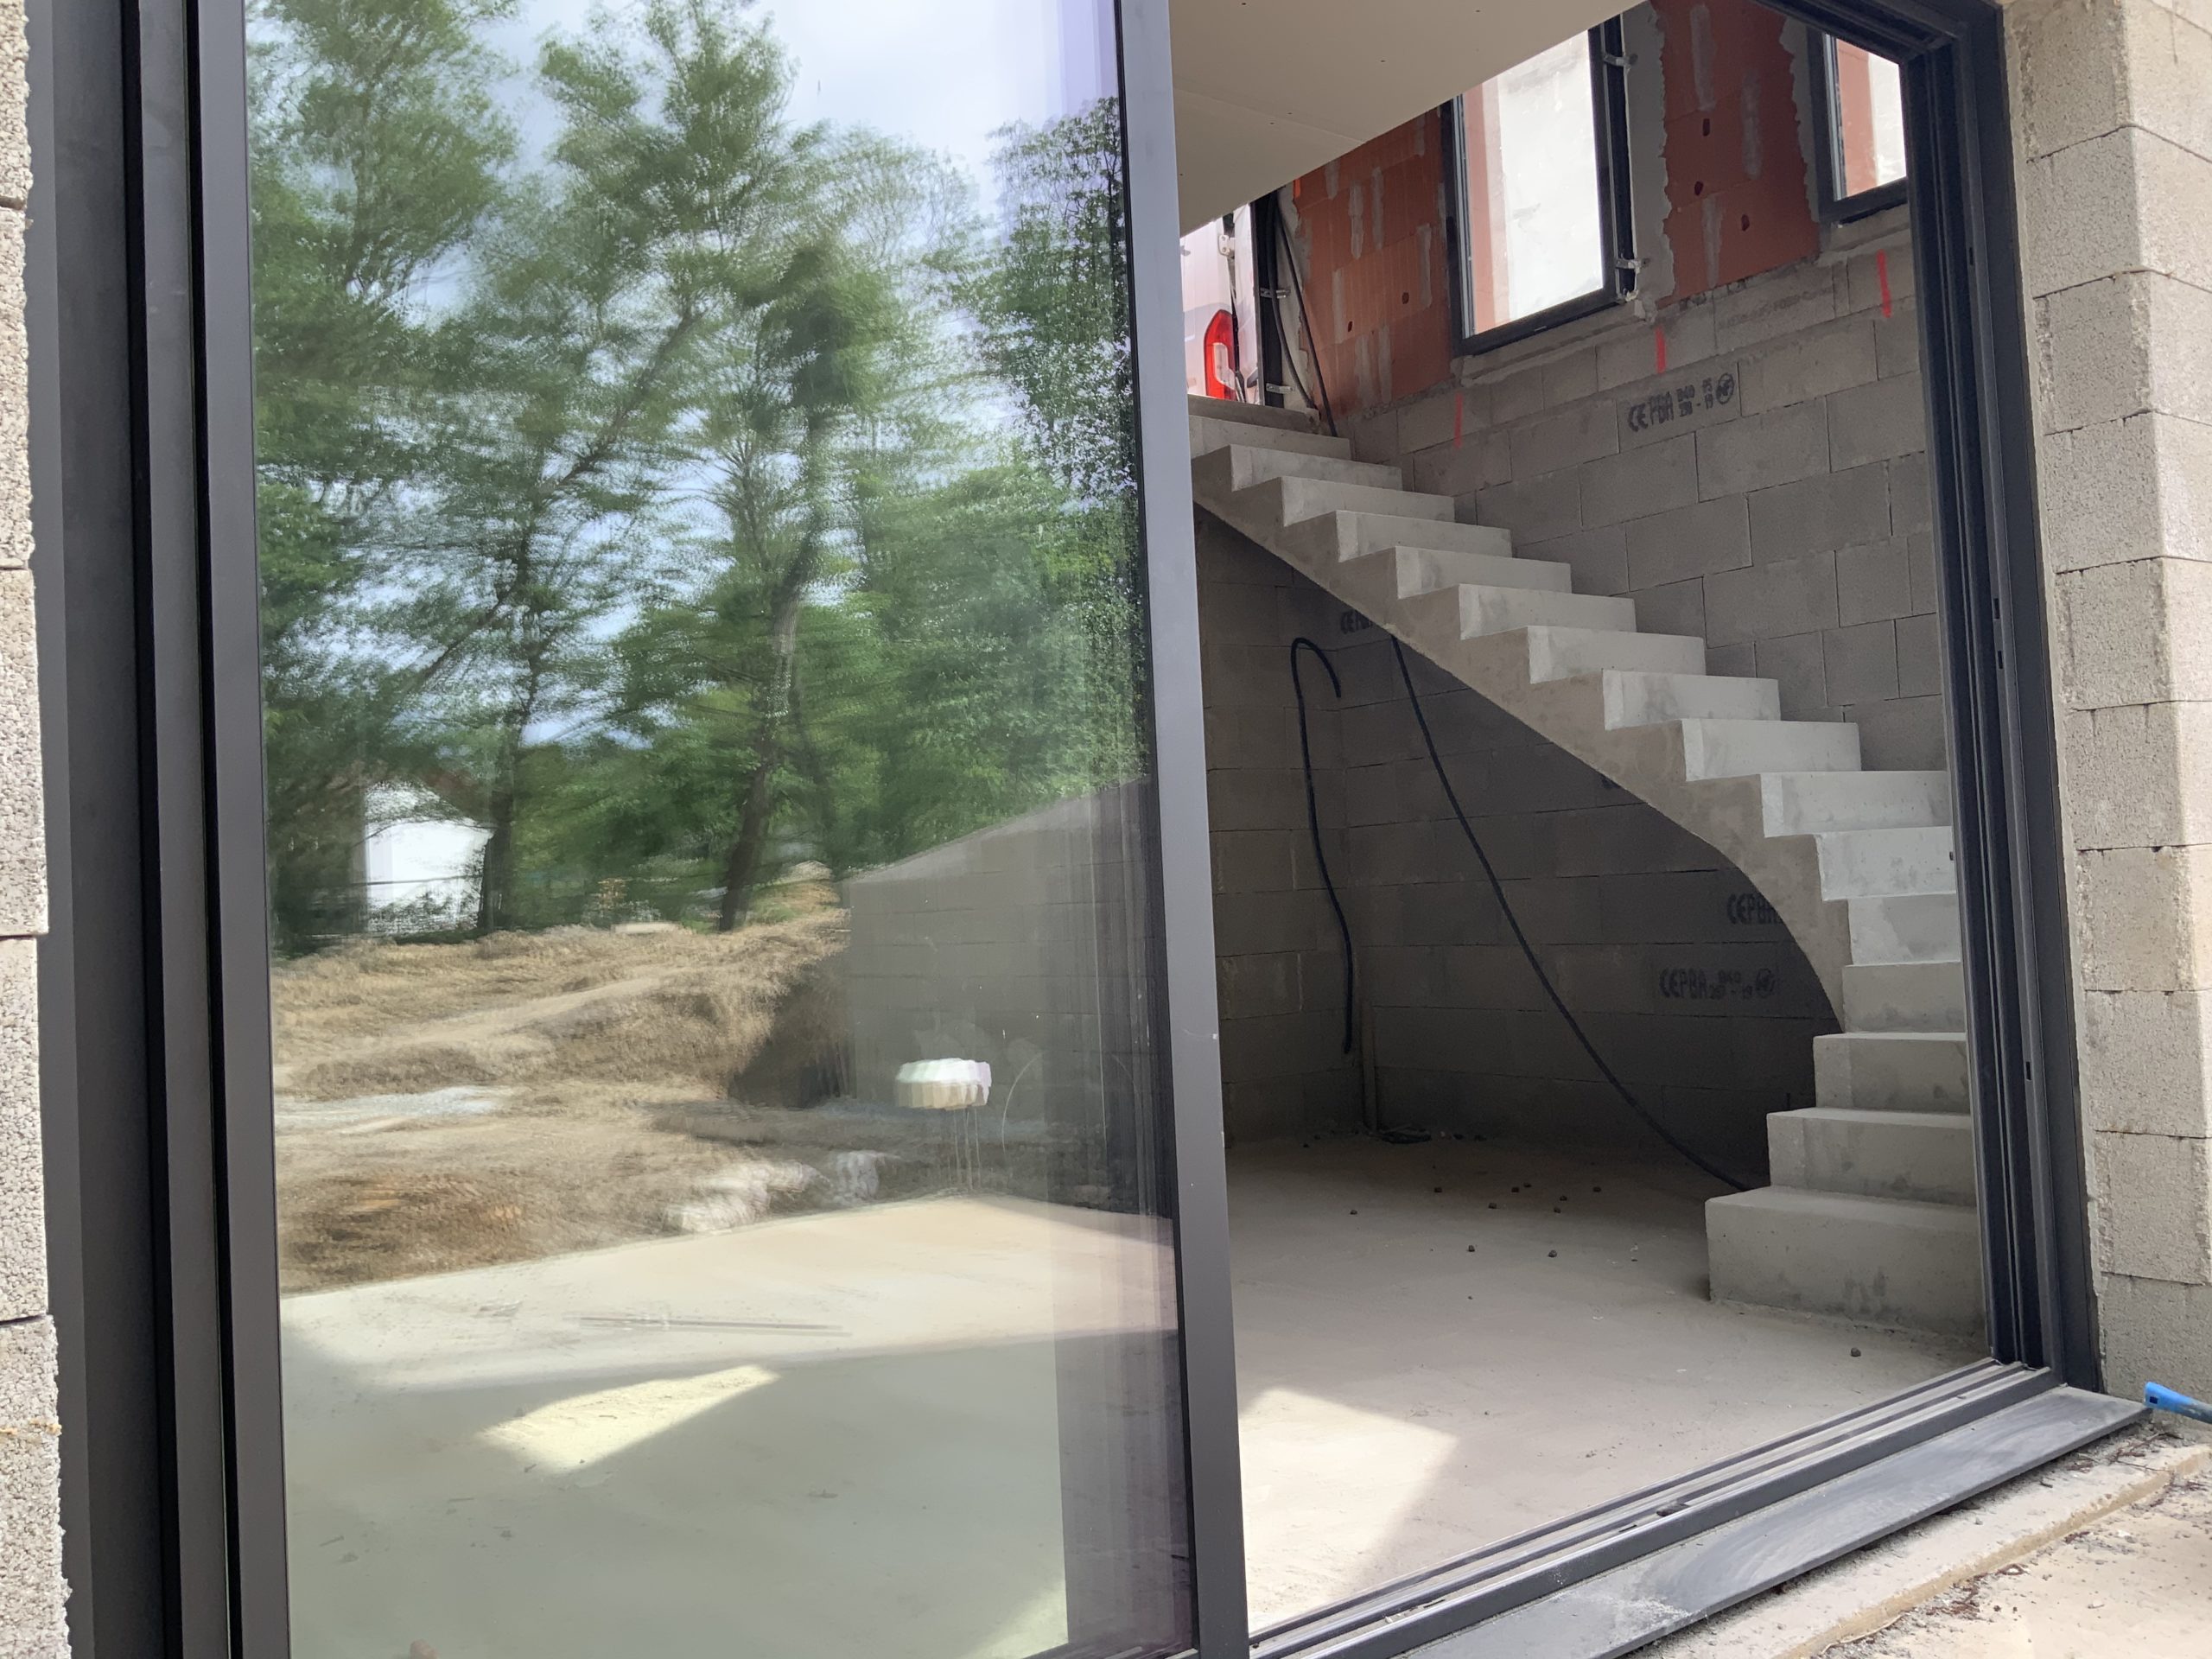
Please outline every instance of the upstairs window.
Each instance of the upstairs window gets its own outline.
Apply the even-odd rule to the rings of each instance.
[[[1907,165],[1901,72],[1894,61],[1833,37],[1818,37],[1815,83],[1824,143],[1820,147],[1821,185],[1826,216],[1835,222],[1854,219],[1905,200]]]
[[[1454,264],[1461,351],[1480,351],[1616,302],[1632,289],[1632,234],[1625,156],[1624,58],[1616,21],[1535,55],[1461,96],[1445,112],[1456,199]]]

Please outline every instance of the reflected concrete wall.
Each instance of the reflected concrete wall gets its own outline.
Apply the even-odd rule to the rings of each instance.
[[[899,1067],[912,1062],[953,1058],[988,1063],[994,1077],[986,1114],[997,1123],[1044,1125],[1078,1132],[1089,1168],[1064,1168],[1060,1198],[1102,1199],[1109,1187],[1126,1203],[1127,1173],[1152,1160],[1114,1153],[1146,1125],[1156,1094],[1155,1057],[1147,1028],[1153,990],[1148,947],[1150,790],[1135,781],[1069,799],[850,879],[844,888],[852,926],[847,959],[854,1091],[864,1100],[891,1103]]]

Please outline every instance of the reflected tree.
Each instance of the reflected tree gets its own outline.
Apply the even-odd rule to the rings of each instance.
[[[480,30],[512,10],[505,0],[265,0],[251,70],[257,401],[264,663],[272,915],[280,945],[291,948],[349,919],[330,895],[353,893],[366,785],[404,763],[397,731],[408,695],[404,648],[387,629],[381,548],[406,543],[422,530],[420,482],[432,469],[441,385],[423,295],[449,279],[459,252],[496,213],[516,141],[492,93],[504,65],[480,43]]]
[[[738,0],[666,0],[542,48],[526,69],[481,44],[512,10],[504,0],[266,0],[255,67],[255,202],[270,812],[280,945],[295,950],[349,928],[367,791],[380,784],[483,831],[474,931],[645,912],[735,928],[781,867],[810,857],[841,874],[893,860],[1137,771],[1143,747],[1128,696],[1141,654],[1118,112],[1109,104],[1003,140],[993,224],[952,164],[872,133],[791,119],[791,64],[766,25]],[[496,112],[524,84],[546,118],[528,140]]]

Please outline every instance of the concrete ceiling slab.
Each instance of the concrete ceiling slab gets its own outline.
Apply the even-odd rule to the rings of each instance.
[[[1181,215],[1186,231],[1269,192],[1537,53],[1621,11],[1621,0],[1173,0],[1172,17]]]

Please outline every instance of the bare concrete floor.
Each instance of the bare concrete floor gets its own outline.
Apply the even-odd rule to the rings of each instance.
[[[1160,1584],[1170,1574],[1181,1450],[1165,1394],[1173,1266],[1160,1229],[1125,1217],[1005,1199],[948,1197],[789,1218],[749,1228],[290,1297],[283,1303],[294,1648],[302,1659],[603,1659],[609,1653],[741,1653],[766,1659],[1021,1659],[1070,1637],[1069,1537],[1087,1572],[1134,1510],[1135,1567],[1103,1559],[1111,1582]],[[1231,1192],[1252,1604],[1264,1624],[1822,1418],[1963,1362],[1958,1347],[1707,1304],[1696,1188],[1675,1175],[1453,1142],[1411,1147],[1343,1141],[1237,1154]]]
[[[1066,1529],[1086,1526],[1067,1471],[1095,1471],[1109,1522],[1147,1503],[1172,1513],[1181,1465],[1176,1424],[1143,1383],[1163,1377],[1162,1328],[1172,1314],[1172,1263],[1158,1228],[1113,1215],[1001,1199],[947,1198],[803,1217],[735,1230],[291,1297],[283,1304],[293,1652],[307,1659],[571,1659],[728,1654],[768,1659],[1021,1659],[1069,1638]],[[1163,1543],[1135,1575],[1156,1583],[1173,1573]],[[1070,1450],[1063,1419],[1098,1430]]]
[[[1971,1361],[1979,1351],[1947,1340],[1825,1322],[1707,1300],[1701,1200],[1719,1190],[1694,1173],[1646,1157],[1580,1159],[1491,1143],[1444,1141],[1405,1147],[1363,1139],[1260,1145],[1230,1154],[1230,1193],[1249,1590],[1258,1629],[1810,1425]]]

